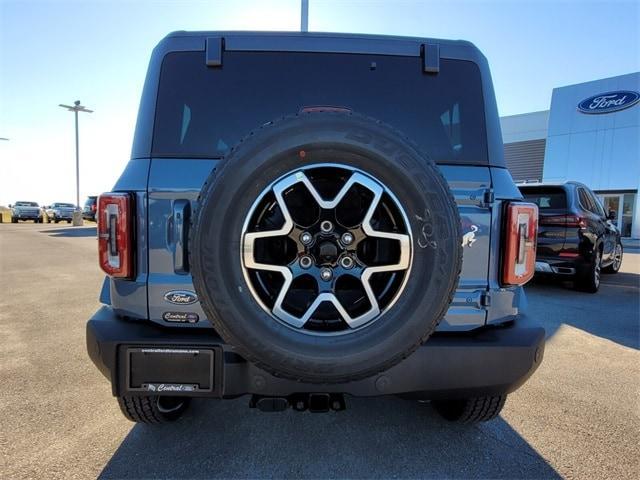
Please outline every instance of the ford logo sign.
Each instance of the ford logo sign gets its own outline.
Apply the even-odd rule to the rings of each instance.
[[[164,298],[166,301],[175,305],[190,305],[198,301],[197,295],[194,292],[181,290],[173,290],[175,291],[170,291],[165,294]]]
[[[579,103],[578,110],[583,113],[590,114],[596,114],[609,113],[625,109],[630,107],[637,103],[640,99],[640,93],[633,91],[628,91],[624,90],[604,93],[592,96]]]

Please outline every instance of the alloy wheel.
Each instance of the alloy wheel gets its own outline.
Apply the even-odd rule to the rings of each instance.
[[[411,267],[412,253],[412,238],[406,214],[394,194],[380,181],[360,170],[343,165],[317,164],[290,172],[268,186],[260,194],[247,215],[242,232],[241,253],[243,272],[254,298],[276,320],[287,326],[307,334],[322,335],[346,334],[370,325],[392,306],[404,288]]]
[[[614,256],[613,268],[616,272],[620,269],[622,261],[622,248],[621,244],[618,243],[616,246]]]

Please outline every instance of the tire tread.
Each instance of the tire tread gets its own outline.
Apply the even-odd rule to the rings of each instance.
[[[157,397],[151,396],[120,396],[118,400],[120,408],[125,417],[131,421],[140,423],[155,424],[164,423],[174,419],[167,416],[158,410],[157,403]]]
[[[507,396],[507,394],[493,396],[473,397],[462,400],[446,401],[448,400],[438,401],[434,402],[434,406],[438,412],[448,420],[457,423],[467,424],[490,421],[499,415],[505,404]]]

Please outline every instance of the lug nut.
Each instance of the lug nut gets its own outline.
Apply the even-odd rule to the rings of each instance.
[[[310,256],[305,255],[300,258],[299,263],[301,268],[306,269],[310,268],[312,266],[313,262]]]
[[[321,231],[325,233],[330,233],[333,229],[333,225],[330,221],[326,220],[321,222],[320,227]]]
[[[349,245],[353,242],[354,238],[353,235],[349,232],[345,232],[341,237],[341,240],[344,245]]]
[[[323,281],[330,281],[333,275],[331,269],[324,267],[326,268],[322,268],[320,272],[320,276]]]
[[[312,242],[313,238],[311,234],[308,232],[303,232],[300,236],[300,240],[304,245],[308,245]]]
[[[354,262],[352,258],[348,256],[345,256],[340,259],[340,264],[343,268],[347,269],[351,269],[354,265]]]

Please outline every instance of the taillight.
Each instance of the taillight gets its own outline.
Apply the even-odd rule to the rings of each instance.
[[[538,224],[538,209],[535,204],[515,202],[508,205],[506,213],[506,226],[505,247],[503,260],[502,281],[503,285],[523,285],[532,278],[535,268],[536,245]]]
[[[582,228],[586,228],[586,223],[584,218],[578,216],[570,215],[541,215],[539,221],[540,225],[549,226],[577,227]]]
[[[97,203],[95,203],[91,205],[91,211],[94,212],[97,210]]]
[[[122,278],[130,278],[133,273],[132,250],[132,203],[130,195],[126,193],[107,193],[99,196],[96,216],[98,232],[99,256],[100,267],[110,276]]]
[[[565,215],[554,216],[548,215],[541,215],[539,219],[539,225],[558,226],[565,226],[567,220]]]
[[[584,218],[578,216],[568,215],[566,217],[566,226],[569,227],[574,227],[585,228],[586,226],[586,222]]]

